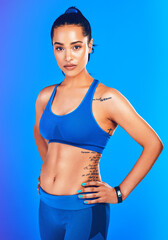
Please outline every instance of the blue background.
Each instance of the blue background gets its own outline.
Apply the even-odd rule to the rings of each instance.
[[[168,70],[168,13],[168,4],[166,0],[155,1],[151,0],[105,1],[101,2],[93,1],[38,1],[0,0],[0,50],[1,54],[0,63],[1,68],[0,73],[0,124],[1,140],[0,185],[1,192],[0,203],[0,239],[5,240],[21,239],[28,240],[40,240],[38,226],[38,214],[39,198],[37,187],[42,162],[35,143],[33,129],[35,121],[35,102],[39,92],[42,88],[62,81],[64,77],[56,62],[52,48],[50,36],[51,27],[56,18],[63,13],[69,6],[76,6],[90,22],[92,29],[93,44],[98,44],[87,65],[87,69],[90,74],[104,84],[117,89],[126,97],[141,116],[154,129],[161,139],[164,145],[163,151],[149,173],[145,177],[130,194],[122,204],[111,204],[111,210],[108,240],[113,239],[145,240],[149,239],[156,240],[168,240],[168,233],[166,228],[168,224],[168,213],[167,200],[168,196],[167,179],[168,156],[167,141],[168,132],[167,128],[168,118],[167,108]],[[100,162],[102,181],[106,182],[113,187],[120,184],[132,168],[139,157],[143,149],[125,130],[119,126],[108,143]]]

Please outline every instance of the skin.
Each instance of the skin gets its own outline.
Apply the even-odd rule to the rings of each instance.
[[[51,85],[41,90],[36,101],[36,119],[34,127],[34,136],[41,158],[43,162],[39,179],[39,183],[37,188],[39,192],[39,184],[48,193],[56,195],[62,195],[77,194],[77,189],[82,191],[79,193],[88,192],[81,199],[86,200],[89,198],[98,198],[94,200],[88,200],[87,204],[104,202],[113,204],[118,203],[116,192],[114,188],[102,181],[99,169],[99,163],[101,158],[101,154],[96,152],[60,143],[53,142],[48,145],[48,141],[41,136],[39,130],[39,122],[42,114],[55,86]],[[130,103],[118,90],[106,86],[99,82],[94,94],[92,104],[92,111],[95,119],[100,127],[111,136],[119,124],[137,143],[143,147],[142,153],[132,169],[119,186],[122,194],[122,200],[125,200],[128,196],[149,171],[157,159],[163,149],[163,145],[160,139],[154,130],[149,125],[136,111]],[[93,39],[88,43],[88,36],[83,37],[81,26],[70,25],[66,25],[54,29],[53,44],[53,50],[58,66],[65,74],[65,78],[57,88],[56,95],[53,100],[51,107],[52,112],[58,115],[64,115],[73,111],[79,106],[94,78],[88,72],[86,68],[88,60],[88,54],[92,52]],[[76,64],[78,66],[73,70],[69,71],[63,66],[68,63]],[[82,41],[83,43],[70,44],[76,41]],[[54,44],[56,42],[60,42],[64,45]],[[83,187],[82,183],[87,183]]]

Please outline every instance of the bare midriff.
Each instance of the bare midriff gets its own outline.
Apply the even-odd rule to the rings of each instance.
[[[55,142],[48,143],[48,149],[45,160],[42,165],[40,177],[40,185],[44,191],[50,194],[57,195],[70,195],[77,194],[77,190],[84,188],[82,185],[82,183],[90,181],[101,181],[101,178],[99,168],[99,162],[102,154],[94,151],[76,147],[71,145],[64,144]]]

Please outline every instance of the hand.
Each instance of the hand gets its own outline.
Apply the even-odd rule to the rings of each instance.
[[[89,202],[85,204],[103,203],[111,203],[113,204],[118,203],[118,199],[117,197],[116,190],[112,187],[107,184],[107,183],[99,181],[89,181],[91,182],[87,182],[85,186],[81,186],[84,187],[79,190],[81,190],[80,195],[85,192],[96,192],[94,193],[88,193],[82,195],[84,196],[79,198],[82,199],[87,200],[87,202]],[[88,200],[86,199],[88,198],[98,198],[94,200]],[[77,196],[79,197],[79,195]]]
[[[40,195],[39,185],[40,183],[40,177],[39,175],[38,180],[39,182],[37,186],[37,189],[39,193],[38,194]]]

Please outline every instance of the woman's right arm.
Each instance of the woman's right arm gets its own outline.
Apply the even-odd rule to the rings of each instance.
[[[36,117],[34,127],[34,136],[37,147],[42,160],[44,162],[48,149],[48,144],[47,140],[44,139],[41,135],[39,131],[39,123],[40,119],[45,107],[46,103],[46,97],[44,91],[44,89],[42,89],[39,94],[36,100],[35,107],[36,113]]]

